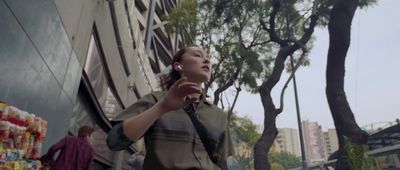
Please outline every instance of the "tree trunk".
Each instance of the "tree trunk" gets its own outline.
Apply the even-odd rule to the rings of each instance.
[[[262,134],[260,138],[257,142],[254,147],[254,162],[255,170],[270,170],[271,168],[268,158],[268,153],[278,132],[276,125],[276,116],[283,110],[278,110],[275,106],[272,99],[271,92],[272,88],[276,85],[280,78],[285,67],[285,61],[288,56],[298,49],[297,49],[292,46],[286,47],[281,48],[275,61],[273,70],[270,77],[264,81],[260,88],[260,95],[264,110],[264,129]]]
[[[359,144],[365,144],[367,141],[368,135],[361,131],[355,120],[354,115],[347,101],[344,89],[345,61],[346,56],[350,43],[351,22],[358,4],[358,0],[337,0],[331,12],[329,24],[328,26],[330,38],[330,44],[328,52],[328,56],[326,76],[327,85],[326,88],[326,93],[328,102],[334,122],[340,142],[339,143],[339,156],[336,168],[337,169],[345,170],[350,168],[347,163],[342,157],[344,153],[344,135],[354,143]]]
[[[338,157],[336,158],[337,160],[335,167],[336,170],[349,170],[351,169],[349,163],[343,155],[347,154],[346,153],[346,151],[344,147],[345,145],[345,139],[343,134],[339,131],[337,131],[338,141],[339,144],[339,148],[337,152]]]
[[[254,166],[255,170],[270,170],[271,168],[268,155],[269,151],[273,144],[273,142],[278,133],[275,122],[276,122],[276,116],[271,116],[275,114],[273,110],[270,114],[272,115],[268,118],[270,118],[274,117],[274,119],[265,119],[265,124],[268,123],[268,127],[265,127],[263,131],[262,135],[255,145],[254,148]]]
[[[236,104],[239,94],[241,91],[241,87],[240,87],[242,85],[238,85],[240,86],[238,87],[236,89],[236,93],[233,103],[228,112],[228,116],[227,117],[229,123],[231,121],[232,113],[233,115],[233,110]]]

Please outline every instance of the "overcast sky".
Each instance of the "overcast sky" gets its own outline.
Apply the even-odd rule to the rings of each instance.
[[[357,121],[360,126],[378,122],[394,121],[396,118],[400,118],[400,75],[398,75],[400,67],[400,22],[398,22],[400,15],[398,8],[400,5],[400,0],[379,0],[377,4],[366,9],[358,9],[353,20],[351,45],[347,56],[346,63],[345,88],[347,98],[354,113]],[[300,68],[296,74],[302,120],[318,121],[324,129],[334,127],[332,117],[327,102],[325,92],[325,75],[327,54],[329,43],[329,37],[327,29],[317,29],[314,33],[316,39],[314,43],[314,47],[310,54],[310,67]],[[258,124],[263,124],[264,115],[259,95],[255,95],[244,92],[242,92],[239,97],[236,109],[240,115],[247,115]],[[295,106],[293,94],[293,85],[290,83],[285,96],[285,106],[284,110],[277,119],[277,126],[281,128],[284,127],[297,128],[297,122]],[[274,89],[274,100],[277,101],[282,85],[286,79],[287,75],[284,75],[279,84]]]

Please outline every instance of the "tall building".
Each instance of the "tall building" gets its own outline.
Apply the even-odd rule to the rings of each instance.
[[[278,134],[275,140],[276,143],[279,151],[282,152],[287,152],[296,156],[301,157],[300,147],[299,140],[298,132],[296,129],[290,128],[278,128]]]
[[[156,75],[170,64],[174,52],[185,43],[182,39],[181,33],[167,34],[164,27],[166,23],[161,16],[168,15],[177,4],[179,0],[54,0],[25,1],[17,0],[5,0],[0,2],[0,100],[24,110],[35,114],[48,121],[48,127],[47,136],[42,146],[42,153],[67,134],[76,134],[79,126],[89,124],[94,125],[96,130],[93,135],[95,152],[93,169],[126,169],[126,165],[122,164],[137,147],[133,146],[128,150],[117,152],[110,151],[105,142],[106,134],[110,129],[114,115],[133,103],[139,98],[151,91],[159,89]]]
[[[306,157],[308,162],[308,164],[313,164],[318,163],[322,161],[324,161],[325,156],[324,155],[323,138],[323,134],[321,126],[316,122],[311,122],[307,120],[306,121],[302,121],[303,133],[304,137],[304,141],[306,153]]]
[[[329,156],[334,153],[334,152],[338,150],[338,140],[337,136],[336,129],[329,129],[325,132],[323,132],[323,140],[324,156],[325,160],[328,160]]]

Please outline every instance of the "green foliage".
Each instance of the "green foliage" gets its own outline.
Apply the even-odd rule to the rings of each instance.
[[[271,163],[276,163],[283,166],[285,170],[286,169],[290,169],[294,168],[299,167],[301,166],[301,162],[300,158],[296,157],[296,156],[286,152],[276,153],[278,152],[270,152],[269,155],[269,159]]]
[[[257,80],[268,74],[270,70],[264,63],[268,63],[271,59],[272,55],[267,55],[271,49],[267,42],[268,38],[266,34],[260,34],[261,31],[258,20],[258,14],[256,1],[233,0],[227,1],[219,1],[201,0],[199,3],[199,22],[198,26],[199,30],[198,40],[204,47],[209,48],[215,64],[213,68],[212,78],[208,86],[212,88],[216,86],[222,87],[233,79],[235,83],[244,85],[244,89],[255,93],[258,89]]]
[[[162,16],[162,19],[168,21],[168,24],[166,26],[166,30],[168,33],[172,33],[179,32],[180,29],[182,33],[183,32],[185,43],[189,44],[189,43],[193,42],[196,36],[197,32],[196,28],[198,20],[197,17],[197,8],[198,4],[196,0],[182,0],[172,11],[168,16]]]
[[[233,133],[237,135],[237,140],[239,140],[245,142],[250,146],[248,147],[253,147],[255,143],[256,143],[260,136],[260,134],[258,131],[259,128],[258,125],[254,124],[248,117],[239,117],[234,114],[233,113],[230,123],[230,127],[233,132]]]
[[[274,170],[285,170],[285,169],[281,164],[274,162],[272,163],[271,164],[271,169]]]
[[[211,88],[215,85],[221,87],[231,79],[235,80],[236,84],[244,84],[247,90],[251,92],[257,92],[258,88],[257,79],[268,77],[272,69],[272,64],[279,47],[274,46],[273,42],[267,44],[269,37],[268,32],[262,31],[259,22],[259,18],[263,18],[267,21],[272,9],[272,2],[278,1],[281,5],[276,17],[275,26],[278,37],[285,40],[292,40],[299,39],[304,32],[305,28],[310,21],[311,14],[318,14],[320,17],[318,26],[325,26],[328,22],[330,9],[335,1],[333,0],[304,1],[286,0],[265,1],[231,0],[202,0],[198,1],[194,0],[182,0],[172,12],[167,16],[161,17],[169,22],[166,26],[166,31],[170,33],[177,32],[183,32],[184,42],[187,44],[193,43],[196,37],[202,46],[210,50],[214,62],[221,64],[213,72],[214,79],[208,84]],[[376,2],[376,0],[360,0],[360,7],[365,7]],[[308,57],[303,61],[303,66],[307,66],[309,62]],[[234,76],[237,72],[237,67],[240,67],[238,76]],[[307,48],[309,49],[313,46],[309,43]],[[294,55],[296,61],[298,55]]]
[[[373,158],[367,154],[368,150],[368,146],[366,145],[357,145],[352,143],[348,140],[346,140],[345,151],[346,149],[345,159],[346,157],[348,161],[352,170],[356,170],[360,169],[365,170],[373,170],[378,169]]]
[[[230,123],[230,128],[232,139],[234,140],[235,152],[234,158],[238,161],[238,165],[239,164],[245,168],[246,170],[250,170],[254,169],[254,158],[252,154],[250,155],[242,155],[240,150],[238,149],[240,144],[240,149],[249,151],[252,153],[254,145],[260,136],[260,134],[258,131],[259,127],[255,124],[247,117],[240,117],[233,114]]]

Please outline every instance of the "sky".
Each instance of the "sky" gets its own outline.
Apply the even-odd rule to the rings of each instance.
[[[349,104],[355,116],[357,122],[361,127],[373,123],[392,121],[400,117],[400,78],[399,74],[400,57],[399,53],[400,47],[400,22],[397,21],[400,16],[397,8],[400,6],[400,0],[378,0],[378,3],[371,7],[363,9],[357,9],[356,13],[353,19],[352,28],[351,42],[346,61],[345,86],[345,90]],[[325,93],[325,73],[326,69],[327,53],[329,45],[329,36],[327,28],[320,28],[315,30],[314,34],[316,38],[314,46],[309,55],[310,63],[309,67],[300,67],[296,73],[297,84],[301,117],[302,120],[316,121],[321,125],[323,129],[334,128],[332,117],[330,112]],[[251,94],[244,91],[240,93],[235,109],[239,115],[249,117],[262,128],[264,118],[262,105],[259,94]],[[290,83],[285,94],[285,106],[284,111],[277,117],[277,127],[282,128],[286,127],[291,128],[297,128],[297,121],[293,89],[293,84]],[[285,72],[279,83],[272,91],[275,104],[278,108],[279,95],[283,84],[286,80],[288,76]]]

